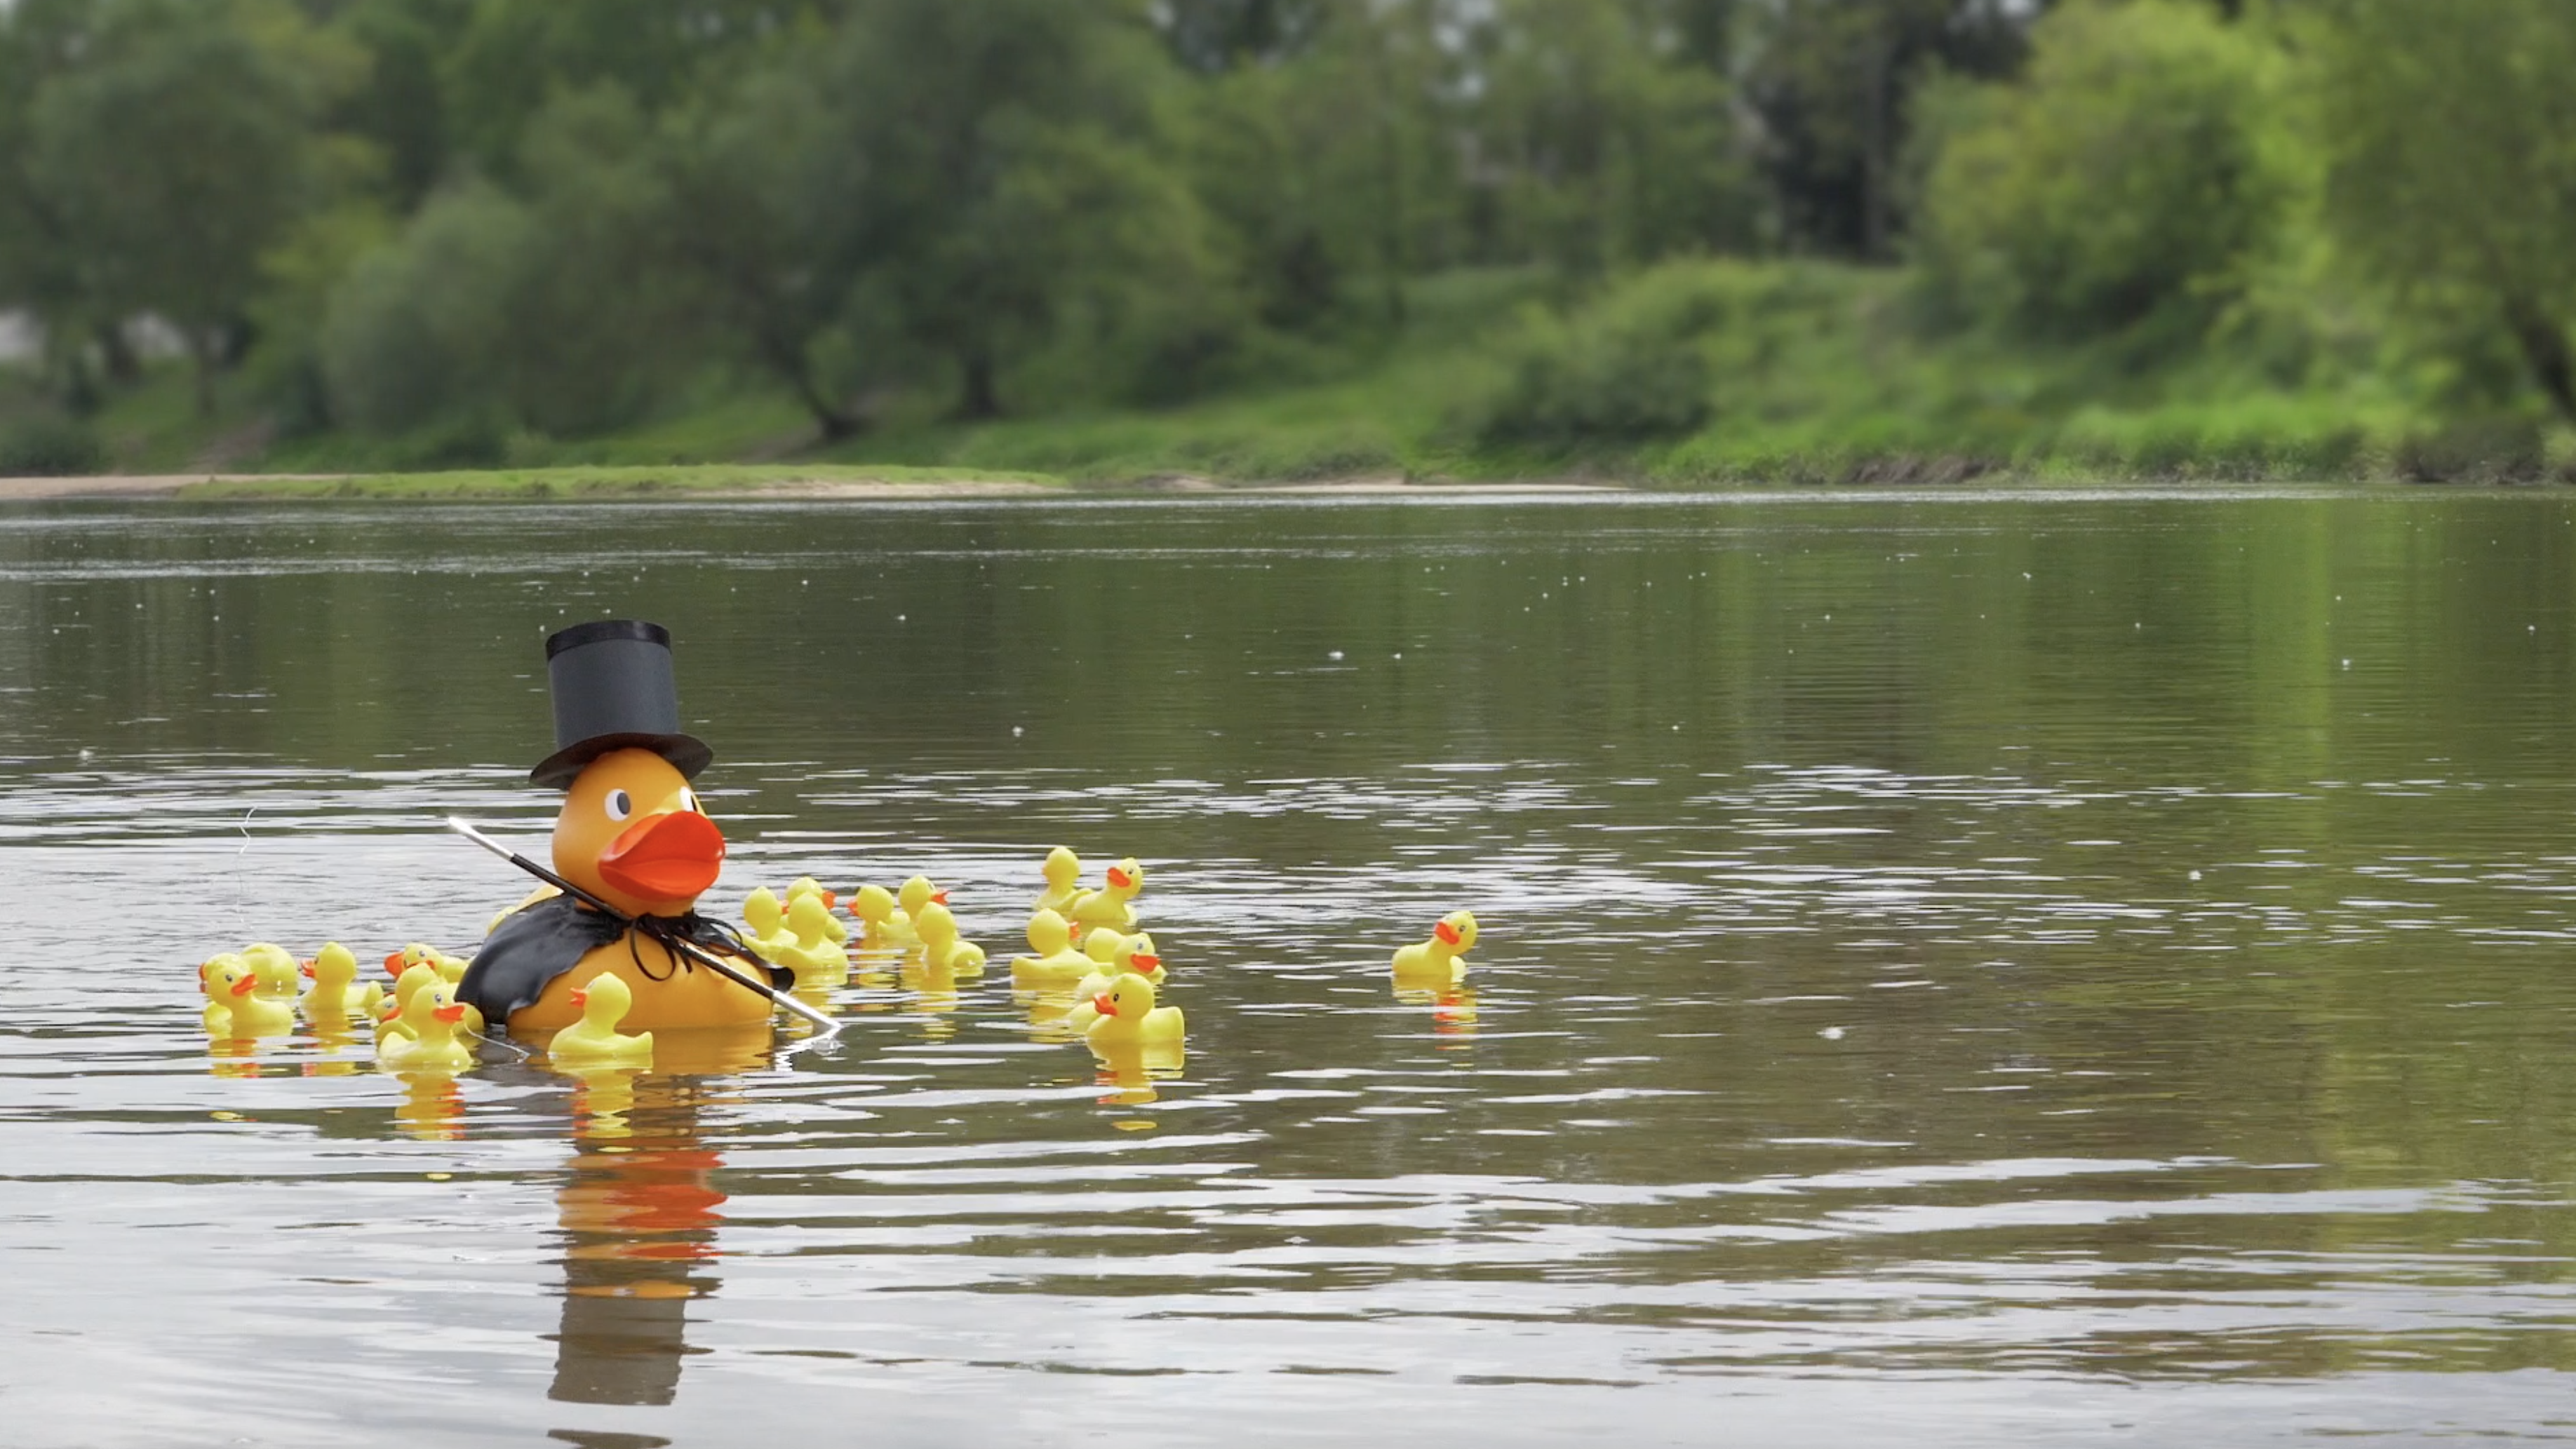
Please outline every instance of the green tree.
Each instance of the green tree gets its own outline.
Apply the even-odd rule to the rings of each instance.
[[[836,15],[842,0],[461,0],[471,5],[470,16],[443,50],[442,103],[452,130],[450,143],[490,175],[507,178],[523,154],[526,129],[560,94],[611,85],[631,96],[650,114],[660,114],[723,83],[733,70],[761,54],[775,36],[809,14]]]
[[[33,100],[27,165],[61,237],[76,251],[80,293],[107,319],[150,313],[175,328],[196,368],[198,410],[211,414],[215,374],[244,349],[250,303],[261,285],[261,258],[290,230],[315,193],[309,123],[335,85],[352,77],[346,54],[318,43],[290,8],[248,0],[223,5],[167,0],[127,0],[108,9],[93,48],[74,67],[46,82]]]
[[[98,7],[94,0],[25,0],[0,9],[0,310],[24,310],[43,328],[47,367],[59,391],[80,410],[95,403],[95,391],[83,351],[102,321],[93,299],[82,290],[79,253],[62,214],[34,166],[35,100],[49,80],[70,70],[93,41]]]
[[[2034,27],[2032,59],[2021,81],[1941,89],[1930,119],[1935,155],[1926,181],[1919,246],[1934,274],[1971,305],[2043,334],[2082,335],[2126,328],[2178,307],[2200,317],[2239,283],[2246,263],[2274,235],[2289,189],[2273,134],[2279,108],[2275,58],[2267,42],[2220,21],[2206,5],[2175,0],[2069,0]]]
[[[960,416],[987,419],[1003,411],[999,377],[1006,359],[1047,339],[1069,304],[1068,285],[1119,276],[1141,289],[1204,297],[1205,233],[1186,190],[1169,185],[1150,149],[1158,99],[1178,76],[1132,0],[856,0],[841,39],[833,84],[844,101],[845,142],[864,158],[857,245],[867,295],[911,344],[954,363]]]
[[[827,441],[853,435],[865,422],[826,353],[829,337],[844,320],[860,266],[857,201],[864,185],[864,151],[845,143],[827,75],[799,55],[787,55],[740,76],[732,88],[672,118],[667,155],[671,212],[664,224],[679,266],[690,275],[716,336],[793,393]]]
[[[2300,11],[2314,83],[2319,137],[2328,161],[2327,216],[2340,247],[2418,316],[2447,320],[2460,352],[2474,353],[2478,336],[2501,333],[2529,379],[2563,419],[2576,422],[2576,355],[2570,355],[2569,326],[2576,317],[2576,96],[2565,79],[2576,72],[2576,10],[2554,0],[2480,0],[2472,5],[2428,0],[2320,0]]]
[[[670,245],[674,203],[651,125],[630,97],[614,86],[563,94],[532,122],[515,166],[522,192],[474,182],[433,198],[397,241],[362,260],[332,297],[322,332],[323,369],[336,412],[366,430],[396,434],[444,424],[471,438],[519,428],[557,437],[595,434],[642,418],[698,363],[703,307]]]
[[[1786,233],[1793,245],[1872,260],[1890,260],[1905,222],[1899,162],[1906,151],[1913,91],[1935,69],[1978,78],[2013,74],[2023,55],[2025,17],[2036,7],[2005,0],[1772,0],[1755,31],[1746,81],[1747,97],[1761,118],[1765,141],[1763,157]]]
[[[1723,79],[1679,50],[1683,33],[1652,0],[1500,0],[1476,35],[1476,85],[1470,135],[1479,187],[1490,196],[1491,251],[1506,259],[1543,258],[1578,276],[1679,252],[1740,248],[1754,240],[1754,206],[1729,119],[1730,93]]]
[[[1192,88],[1174,129],[1195,190],[1239,242],[1244,260],[1245,286],[1261,318],[1277,326],[1302,326],[1331,315],[1354,289],[1374,296],[1380,316],[1393,323],[1403,319],[1403,281],[1413,272],[1460,253],[1464,208],[1457,162],[1456,59],[1438,41],[1445,14],[1437,3],[1372,4],[1367,0],[1324,0],[1307,42],[1293,55],[1270,64],[1243,65]]]

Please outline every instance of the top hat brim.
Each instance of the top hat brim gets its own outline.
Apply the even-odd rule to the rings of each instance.
[[[530,772],[531,783],[553,789],[568,786],[588,765],[605,754],[622,749],[633,748],[651,751],[675,767],[685,779],[693,779],[713,761],[713,749],[701,740],[687,734],[616,733],[586,738],[549,756]]]

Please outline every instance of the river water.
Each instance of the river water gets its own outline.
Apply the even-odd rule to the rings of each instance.
[[[30,1445],[1556,1442],[2039,1445],[2576,1437],[2576,504],[2565,493],[2292,492],[520,507],[37,505],[0,513],[0,1440]],[[462,1078],[401,1078],[312,1033],[217,1052],[199,1027],[194,964],[252,940],[465,950],[524,883],[438,826],[452,812],[535,848],[554,808],[523,776],[551,747],[540,641],[563,623],[626,614],[674,630],[684,713],[719,754],[699,785],[734,846],[714,902],[809,872],[837,888],[927,871],[997,958],[1016,948],[1047,846],[1146,862],[1145,915],[1190,1023],[1182,1074],[1123,1083],[1032,1023],[1000,972],[948,999],[873,973],[836,994],[840,1039],[682,1072],[572,1080],[497,1044]],[[1393,990],[1387,955],[1461,905],[1484,927],[1466,989],[1438,998]]]

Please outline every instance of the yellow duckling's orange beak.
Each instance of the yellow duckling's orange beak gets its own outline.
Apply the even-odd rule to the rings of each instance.
[[[1434,934],[1444,944],[1455,946],[1461,943],[1461,934],[1456,927],[1444,920],[1435,925]]]
[[[588,1000],[588,994],[585,987],[576,987],[569,993],[568,1002],[577,1009],[585,1008]]]
[[[383,962],[389,974],[398,979],[407,966],[403,952],[398,950],[387,955]]]
[[[622,832],[598,860],[600,879],[619,891],[647,900],[670,901],[693,899],[715,883],[725,852],[725,840],[711,819],[694,811],[673,811],[646,816]]]
[[[933,893],[930,899],[934,902],[944,905],[948,904],[948,892],[944,889]]]
[[[1117,1016],[1118,1012],[1114,1002],[1108,994],[1101,994],[1094,998],[1093,1004],[1096,1010],[1103,1016]]]
[[[1140,973],[1149,973],[1159,967],[1159,955],[1135,954],[1130,957],[1130,965]]]
[[[837,906],[838,896],[827,889],[819,892],[823,905],[828,912]]]
[[[317,975],[315,963],[310,960],[300,962],[299,971],[301,976],[308,979],[315,979]]]
[[[1107,880],[1110,885],[1124,889],[1132,883],[1132,878],[1120,868],[1113,866],[1107,869]]]
[[[249,995],[256,986],[256,974],[247,972],[229,988],[229,994],[237,997]]]
[[[435,1009],[432,1014],[441,1021],[452,1024],[463,1020],[465,1012],[464,1004],[458,1003]]]

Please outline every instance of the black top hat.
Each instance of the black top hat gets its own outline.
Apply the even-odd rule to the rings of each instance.
[[[532,783],[552,787],[567,786],[592,760],[617,749],[642,748],[658,754],[691,779],[714,759],[709,745],[681,731],[669,632],[658,624],[629,620],[608,620],[577,625],[549,636],[546,646],[557,750],[531,772]]]

